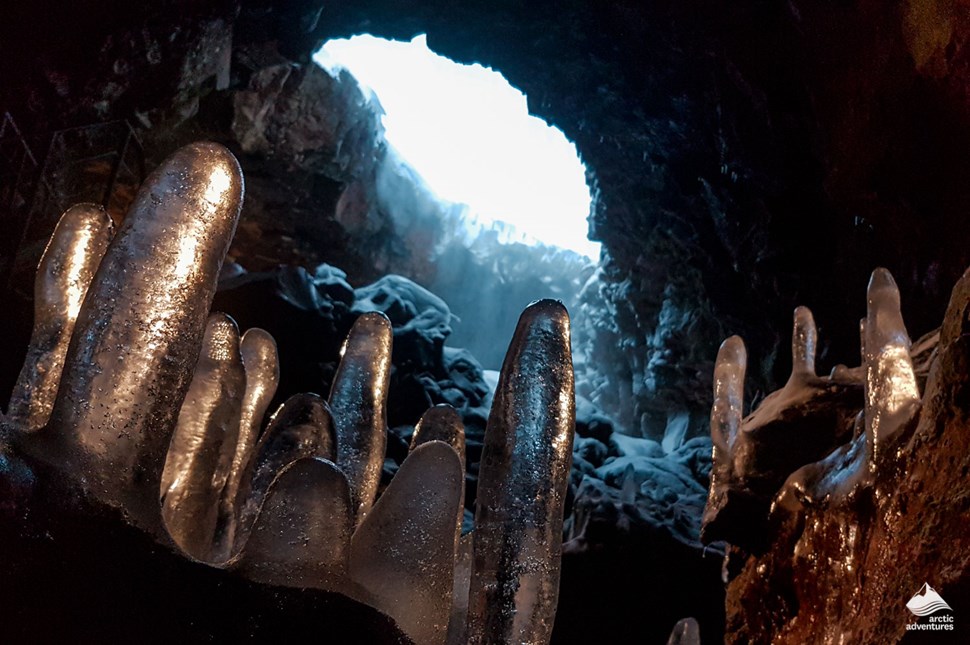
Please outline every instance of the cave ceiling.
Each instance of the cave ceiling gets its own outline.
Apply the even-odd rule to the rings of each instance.
[[[970,16],[957,2],[913,0],[899,4],[868,2],[462,2],[381,1],[327,4],[316,2],[130,2],[24,3],[8,8],[7,28],[20,37],[2,39],[3,104],[30,138],[66,127],[123,117],[143,135],[149,165],[189,139],[212,138],[230,143],[231,98],[263,67],[290,61],[303,64],[325,39],[365,32],[403,40],[427,32],[429,47],[460,62],[479,62],[497,69],[528,95],[530,111],[562,129],[578,146],[596,196],[589,229],[604,245],[605,298],[616,303],[619,332],[641,341],[657,335],[664,302],[691,312],[688,325],[664,333],[672,361],[708,372],[718,338],[743,332],[758,368],[749,374],[763,390],[788,373],[777,329],[785,329],[794,305],[811,305],[822,328],[863,314],[854,298],[874,266],[885,265],[897,275],[914,337],[932,328],[942,315],[949,289],[970,260],[965,240],[970,132]],[[856,360],[854,333],[833,331],[819,350],[822,367]],[[336,189],[325,185],[296,190],[305,199],[333,200]]]

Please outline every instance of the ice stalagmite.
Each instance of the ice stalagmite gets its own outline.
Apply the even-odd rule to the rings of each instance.
[[[679,620],[672,630],[666,645],[701,645],[700,634],[700,629],[696,619],[691,617]]]
[[[792,343],[792,358],[793,362],[791,376],[788,382],[803,381],[816,377],[815,364],[817,337],[816,325],[811,310],[804,306],[800,306],[795,309],[794,315]]]
[[[304,458],[291,463],[274,480],[260,510],[251,534],[243,547],[237,566],[241,573],[258,582],[291,587],[306,587],[338,591],[346,589],[347,561],[353,524],[350,502],[350,492],[347,480],[332,462],[317,458]]]
[[[216,527],[218,505],[221,489],[217,472],[224,443],[235,439],[240,417],[240,403],[245,385],[245,375],[240,354],[238,329],[234,321],[224,314],[215,314],[210,317],[205,333],[202,351],[188,392],[182,405],[163,471],[161,489],[163,522],[171,537],[185,552],[199,560],[208,561]]]
[[[571,463],[575,408],[568,313],[560,303],[544,299],[529,306],[521,316],[502,368],[488,422],[480,468],[468,615],[469,643],[548,643],[551,634],[558,598],[564,497]]]
[[[412,452],[419,446],[427,442],[436,440],[445,442],[451,446],[459,456],[464,466],[465,459],[465,449],[464,426],[461,418],[453,408],[446,404],[441,404],[427,410],[416,425],[410,446]]]
[[[350,578],[372,596],[375,606],[392,617],[417,645],[444,645],[452,606],[454,565],[457,546],[456,519],[461,513],[461,485],[464,475],[459,457],[452,447],[442,441],[429,441],[418,446],[405,460],[390,484],[361,523],[352,539],[350,558]]]
[[[456,557],[455,565],[451,615],[448,626],[447,645],[465,645],[468,641],[467,619],[472,560],[473,532],[460,537]]]
[[[360,521],[372,505],[377,492],[386,449],[386,420],[385,411],[391,366],[392,332],[390,321],[382,313],[365,313],[358,318],[343,346],[340,363],[332,386],[329,400],[334,419],[336,439],[336,463],[347,476],[350,483],[356,521]]]
[[[333,462],[335,450],[334,430],[329,406],[322,398],[313,394],[304,393],[292,396],[283,403],[273,416],[255,448],[250,464],[244,477],[239,502],[242,506],[239,525],[247,529],[276,475],[292,462],[305,457],[319,457]]]
[[[867,316],[862,327],[864,360],[866,369],[865,400],[866,437],[871,460],[869,469],[875,469],[889,443],[917,413],[920,403],[920,396],[909,351],[911,343],[901,315],[899,291],[890,273],[886,269],[880,268],[873,272],[867,289]]]
[[[724,504],[722,497],[726,495],[731,474],[731,451],[739,433],[743,416],[744,382],[747,359],[746,350],[742,339],[738,336],[731,336],[723,342],[719,349],[715,365],[713,392],[714,398],[711,414],[710,426],[713,448],[711,478],[708,501],[704,515],[704,524],[713,520],[717,512]]]
[[[454,408],[446,404],[440,404],[429,409],[424,413],[415,428],[410,447],[411,452],[421,445],[430,441],[443,441],[452,447],[459,456],[463,473],[465,471],[466,447],[463,421]],[[463,512],[458,512],[456,531],[460,535]],[[461,483],[461,503],[463,508],[465,496],[465,482],[463,477]]]
[[[166,451],[198,357],[220,268],[234,231],[242,200],[243,182],[238,162],[226,148],[212,143],[195,143],[182,148],[161,164],[143,184],[115,239],[108,248],[79,312],[49,427],[38,435],[43,443],[36,452],[82,480],[90,492],[109,504],[124,508],[133,522],[150,530],[160,530],[159,487]]]
[[[48,422],[57,392],[66,353],[80,308],[92,279],[114,234],[113,224],[102,208],[94,204],[79,204],[68,209],[61,217],[39,263],[35,281],[34,326],[24,365],[11,397],[8,418],[24,430],[33,431],[41,428]]]
[[[245,372],[246,384],[241,406],[240,424],[233,441],[225,443],[219,470],[225,469],[226,476],[216,485],[222,487],[216,543],[216,549],[223,559],[228,558],[235,536],[236,524],[240,510],[237,506],[240,485],[245,471],[251,461],[255,445],[266,410],[276,391],[279,380],[279,365],[277,347],[273,336],[261,328],[251,328],[242,335],[241,351]]]

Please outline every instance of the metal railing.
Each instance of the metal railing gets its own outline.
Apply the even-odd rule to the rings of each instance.
[[[116,223],[120,222],[145,176],[144,152],[136,134],[127,121],[114,121],[60,130],[51,133],[42,163],[38,162],[9,114],[5,114],[0,140],[0,236],[4,241],[0,248],[3,260],[0,282],[9,289],[29,288],[29,281],[19,280],[23,274],[31,275],[62,212],[73,203],[86,202],[100,203]],[[12,150],[8,156],[4,146]]]

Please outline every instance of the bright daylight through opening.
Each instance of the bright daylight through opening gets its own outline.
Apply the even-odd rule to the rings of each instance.
[[[591,199],[584,168],[574,144],[567,140],[562,131],[529,114],[525,95],[510,85],[500,73],[480,65],[462,65],[429,50],[424,34],[408,42],[392,41],[361,34],[351,38],[326,42],[313,59],[324,68],[345,67],[361,84],[374,92],[383,108],[386,139],[425,180],[441,199],[468,205],[472,218],[484,222],[503,222],[515,228],[521,239],[572,250],[595,260],[599,257],[600,244],[587,239],[587,220]]]

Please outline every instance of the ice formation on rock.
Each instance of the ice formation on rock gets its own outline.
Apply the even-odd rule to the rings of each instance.
[[[732,452],[740,430],[743,415],[744,377],[747,365],[747,354],[742,338],[733,336],[724,341],[719,349],[715,365],[714,384],[714,402],[711,413],[711,434],[713,443],[711,481],[708,505],[705,514],[705,525],[715,518],[706,516],[726,503],[727,486],[732,474]]]
[[[827,387],[860,386],[858,374],[864,375],[865,396],[857,399],[851,414],[826,417],[814,415],[816,434],[833,433],[832,425],[853,417],[852,433],[825,455],[794,470],[774,491],[767,520],[758,525],[765,534],[760,550],[733,549],[727,597],[727,642],[821,643],[827,645],[847,642],[873,644],[899,641],[912,614],[900,610],[911,594],[929,580],[946,594],[946,585],[965,580],[970,567],[970,540],[965,529],[965,501],[970,492],[965,474],[970,466],[970,436],[966,428],[970,356],[967,315],[970,310],[970,270],[954,289],[941,332],[925,336],[921,345],[938,343],[935,351],[919,347],[921,369],[929,369],[923,397],[900,309],[899,291],[886,269],[875,270],[867,292],[867,315],[860,325],[863,364],[861,370],[835,369]],[[795,430],[806,402],[790,398],[778,413],[778,430]],[[785,593],[764,594],[765,586]]]
[[[286,400],[273,415],[251,455],[240,494],[241,508],[239,522],[244,528],[250,526],[276,475],[293,462],[304,457],[316,457],[333,462],[336,450],[332,418],[328,404],[317,395],[302,393],[293,396]]]
[[[79,204],[68,209],[60,219],[42,256],[35,278],[34,327],[23,368],[11,397],[7,416],[28,431],[37,431],[48,422],[57,392],[65,358],[82,302],[109,243],[114,235],[113,223],[101,207],[93,204]]]
[[[50,423],[30,434],[31,415],[0,419],[18,440],[14,447],[0,446],[0,456],[16,465],[19,450],[65,476],[61,485],[94,508],[112,507],[160,542],[193,558],[265,584],[335,591],[391,615],[417,644],[505,641],[548,643],[556,608],[564,501],[570,466],[575,406],[567,313],[560,303],[541,300],[524,311],[505,362],[487,429],[481,473],[477,535],[459,538],[464,501],[465,427],[449,406],[428,409],[417,426],[410,452],[375,505],[386,446],[386,406],[392,342],[391,324],[382,313],[361,313],[346,340],[328,402],[308,393],[289,398],[260,434],[261,420],[280,380],[276,344],[265,330],[251,329],[241,336],[231,317],[207,312],[242,200],[242,178],[233,155],[216,144],[194,144],[177,151],[148,178],[117,237],[108,245],[96,274],[97,258],[110,230],[99,211],[72,209],[66,213],[41,266],[39,301],[53,304],[60,321],[48,331],[61,347],[70,335],[62,374],[56,368],[42,387],[52,392],[61,377]],[[83,305],[77,295],[84,282],[60,277],[54,264],[62,254],[76,251],[79,273],[95,273]],[[73,234],[79,217],[100,241],[93,246]],[[30,388],[37,392],[39,381],[25,368]],[[24,465],[23,485],[30,488],[30,469]],[[79,305],[78,319],[71,334],[70,317]]]
[[[874,470],[890,442],[917,413],[920,399],[909,350],[911,343],[901,315],[899,291],[893,278],[887,270],[880,268],[873,272],[867,291],[867,316],[864,328],[865,402],[866,435],[871,454],[870,468]]]
[[[699,625],[694,618],[683,618],[674,626],[666,645],[701,645]]]
[[[264,500],[251,535],[246,543],[237,567],[245,575],[257,581],[275,585],[337,590],[344,590],[353,522],[350,501],[350,491],[346,476],[331,462],[317,458],[302,458],[288,465],[278,474]]]
[[[220,501],[216,550],[220,560],[228,559],[230,546],[235,540],[235,531],[239,518],[240,508],[239,491],[245,469],[250,462],[260,429],[263,417],[276,391],[279,380],[279,362],[275,340],[270,334],[260,328],[251,328],[243,334],[240,348],[245,374],[245,391],[241,403],[239,428],[234,441],[224,444],[222,460],[229,463]]]
[[[503,366],[488,423],[480,472],[473,549],[473,566],[469,597],[468,633],[469,643],[544,643],[549,641],[557,603],[564,493],[570,470],[575,413],[568,316],[563,306],[555,301],[543,300],[531,305],[522,314]]]
[[[703,516],[701,535],[705,542],[724,540],[751,551],[757,551],[764,547],[767,520],[772,498],[780,486],[794,470],[823,457],[851,436],[857,409],[861,402],[861,381],[844,368],[831,377],[817,377],[815,370],[817,331],[812,313],[807,307],[797,307],[793,315],[792,340],[792,372],[784,387],[766,397],[750,415],[742,419],[743,374],[738,374],[731,359],[738,353],[737,349],[719,355],[715,373],[715,400],[711,415],[714,464],[708,502]],[[723,353],[731,343],[741,344],[741,340],[733,336],[722,345]],[[723,390],[722,381],[739,389]]]

